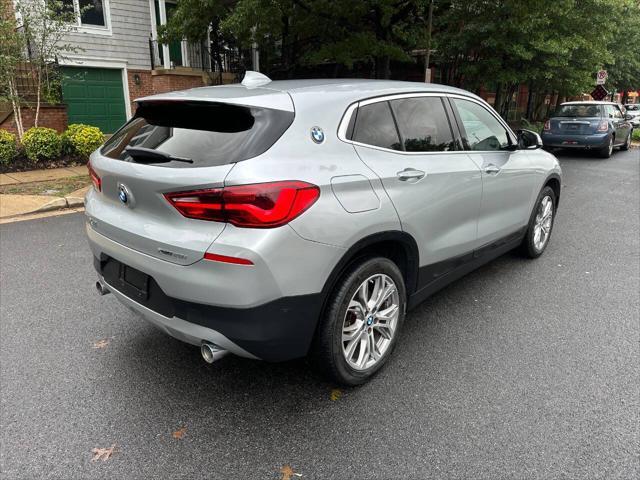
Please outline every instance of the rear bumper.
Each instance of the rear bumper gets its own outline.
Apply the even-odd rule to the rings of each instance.
[[[282,361],[305,356],[308,351],[321,310],[323,285],[331,270],[343,253],[343,249],[301,239],[291,228],[283,229],[273,241],[253,242],[252,258],[256,264],[250,267],[202,260],[190,265],[179,265],[155,258],[122,245],[97,232],[87,222],[87,234],[94,257],[94,265],[101,279],[121,302],[170,335],[188,343],[199,344],[204,340],[210,341],[237,355],[271,361]],[[148,294],[146,298],[137,297],[118,283],[118,275],[109,269],[110,258],[150,275]],[[255,234],[276,235],[266,230]],[[274,256],[271,246],[281,252]]]
[[[598,149],[607,146],[610,137],[609,133],[586,135],[574,135],[543,132],[541,136],[544,147],[563,148]]]
[[[154,294],[162,296],[167,309],[161,313],[155,310],[155,305],[145,305],[146,301],[135,301],[113,285],[100,273],[100,260],[94,257],[94,263],[101,279],[117,299],[147,321],[174,338],[198,346],[204,341],[211,342],[239,356],[275,362],[288,360],[305,356],[312,340],[322,304],[321,294],[283,298],[253,308],[243,309],[213,306],[178,300],[166,296],[160,291]]]

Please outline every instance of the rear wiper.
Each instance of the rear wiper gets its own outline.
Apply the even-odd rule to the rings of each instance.
[[[170,154],[156,150],[142,147],[126,147],[124,151],[134,159],[138,163],[165,163],[175,161],[189,163],[193,163],[192,159],[174,156]]]

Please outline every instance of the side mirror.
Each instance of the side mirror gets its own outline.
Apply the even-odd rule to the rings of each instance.
[[[518,145],[519,149],[538,149],[543,147],[543,143],[541,138],[539,134],[530,130],[522,129],[517,131]]]
[[[625,119],[627,120],[631,120],[635,117],[632,115],[627,113],[625,116]]]

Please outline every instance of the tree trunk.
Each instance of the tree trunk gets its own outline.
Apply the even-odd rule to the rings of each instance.
[[[15,83],[12,78],[9,82],[9,92],[11,97],[11,101],[16,129],[18,134],[18,138],[21,142],[24,135],[24,130],[21,113],[21,106],[19,101],[18,92]]]
[[[494,108],[499,114],[500,110],[502,101],[503,101],[502,84],[503,83],[499,82],[496,87],[495,94],[494,104]]]
[[[37,93],[36,104],[36,111],[34,119],[34,127],[38,127],[39,114],[40,110],[41,98],[41,92],[42,88],[41,81],[42,79],[41,70],[38,66],[36,74],[36,89]]]
[[[535,95],[534,95],[532,83],[530,82],[528,86],[528,94],[526,110],[525,117],[528,121],[532,121],[533,107],[534,99]]]
[[[376,65],[376,79],[390,79],[390,57],[387,55],[384,56],[378,57],[377,56],[375,61]]]

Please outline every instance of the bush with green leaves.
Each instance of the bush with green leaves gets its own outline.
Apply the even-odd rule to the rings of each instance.
[[[17,154],[17,143],[15,135],[5,130],[0,130],[0,165],[5,165],[15,158]]]
[[[33,127],[26,131],[23,137],[22,142],[26,156],[30,161],[35,162],[43,160],[50,160],[57,159],[61,154],[61,148],[62,144],[60,136],[54,129],[43,127]]]
[[[632,136],[632,139],[636,141],[640,141],[640,129],[634,129]]]
[[[71,124],[68,128],[62,135],[63,152],[70,155],[75,155],[86,158],[104,142],[104,135],[98,127],[91,126],[83,124]]]

